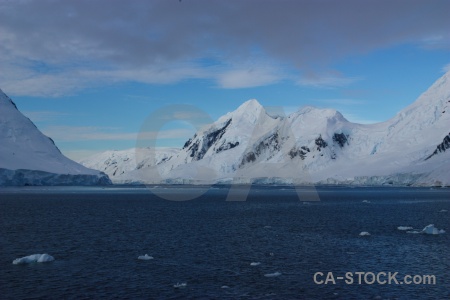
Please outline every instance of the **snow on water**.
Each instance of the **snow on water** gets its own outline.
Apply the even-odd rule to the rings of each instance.
[[[49,262],[54,261],[54,257],[48,254],[35,254],[31,255],[20,258],[15,259],[12,263],[15,264],[23,264],[36,263]]]
[[[273,272],[275,273],[270,273],[263,275],[266,277],[276,277],[282,275],[282,273],[280,272]]]
[[[260,262],[254,262],[250,263],[250,266],[257,266],[261,264]]]
[[[407,226],[398,226],[397,228],[398,230],[405,231],[414,229],[413,227]]]
[[[148,255],[149,254],[144,254],[146,255],[142,255],[137,258],[140,260],[149,260],[153,259],[153,257]]]
[[[358,235],[363,236],[370,236],[370,233],[365,231],[362,232]]]
[[[424,233],[422,231],[414,230],[410,231],[406,231],[406,233],[411,234],[419,234]]]
[[[432,235],[436,235],[445,233],[445,230],[442,229],[440,230],[435,227],[434,224],[431,224],[427,226],[422,230],[423,233]]]

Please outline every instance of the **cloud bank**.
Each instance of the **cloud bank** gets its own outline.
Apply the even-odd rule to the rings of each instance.
[[[213,80],[218,88],[241,88],[265,85],[287,80],[303,85],[324,86],[341,86],[355,81],[342,75],[333,77],[332,64],[346,57],[406,43],[412,43],[428,49],[450,49],[450,17],[450,1],[440,0],[421,1],[417,0],[377,1],[348,0],[344,1],[284,1],[162,0],[158,1],[82,0],[68,0],[62,1],[44,0],[12,1],[0,0],[0,86],[13,95],[56,96],[73,92],[86,87],[117,82],[134,81],[155,84],[166,84],[194,78]]]

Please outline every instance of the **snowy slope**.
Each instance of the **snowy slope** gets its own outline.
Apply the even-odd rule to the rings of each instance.
[[[140,168],[116,167],[123,172],[115,178],[116,182],[173,183],[248,182],[254,181],[268,183],[275,182],[280,183],[363,184],[442,185],[450,185],[450,151],[446,151],[450,146],[450,71],[438,80],[412,104],[388,121],[369,125],[351,123],[335,110],[305,107],[286,117],[275,117],[267,112],[256,100],[250,100],[241,105],[238,109],[223,116],[215,122],[195,134],[176,155],[172,151],[170,159],[153,164],[149,163]],[[97,166],[92,160],[86,165],[90,167]]]
[[[134,148],[130,149],[120,151],[116,150],[103,152],[82,160],[79,162],[83,165],[93,169],[102,171],[110,177],[114,181],[122,175],[142,168],[160,164],[177,155],[180,150],[176,148],[158,148],[153,155],[149,149],[139,149],[139,152]],[[144,159],[139,160],[138,156],[144,157]],[[154,160],[149,159],[153,156]]]
[[[75,184],[80,185],[107,184],[111,182],[106,175],[95,170],[89,169],[69,159],[62,154],[51,139],[41,133],[32,122],[21,113],[11,99],[0,90],[0,185],[46,185]]]

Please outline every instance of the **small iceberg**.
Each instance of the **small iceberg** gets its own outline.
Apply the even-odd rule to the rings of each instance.
[[[423,232],[421,231],[413,230],[411,231],[406,231],[406,233],[411,234],[420,234]]]
[[[423,233],[432,235],[436,235],[445,233],[445,230],[442,229],[440,230],[435,227],[434,224],[431,224],[427,226],[422,230]]]
[[[225,285],[224,285],[220,288],[224,289],[228,289],[230,287]]]
[[[362,203],[372,203],[368,200],[363,200]]]
[[[178,283],[172,286],[175,288],[183,288],[187,286],[187,283]]]
[[[270,273],[263,275],[266,277],[276,277],[282,275],[282,273],[280,272],[273,272],[275,273]]]
[[[398,226],[397,229],[403,231],[413,230],[413,227],[407,226]]]
[[[36,263],[51,262],[55,260],[51,255],[47,254],[35,254],[31,255],[20,258],[15,259],[12,263],[15,264],[23,264]]]
[[[149,260],[153,259],[153,257],[148,255],[149,254],[144,254],[146,255],[142,255],[137,258],[140,260]]]
[[[446,212],[448,211],[445,209],[441,209],[439,212],[441,213]]]
[[[261,264],[260,262],[252,262],[251,261],[250,266],[257,266]]]
[[[370,236],[370,233],[368,232],[364,231],[360,233],[359,236]]]

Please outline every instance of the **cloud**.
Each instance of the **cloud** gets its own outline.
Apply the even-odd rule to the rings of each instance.
[[[323,99],[313,100],[316,101],[333,105],[354,106],[352,105],[362,105],[366,103],[366,101],[362,100],[350,99],[344,98],[342,99]]]
[[[136,1],[104,0],[93,1],[83,0],[54,1],[48,0],[0,1],[0,86],[13,95],[44,95],[51,96],[72,93],[87,87],[125,81],[137,81],[154,84],[166,84],[194,78],[213,80],[221,88],[239,88],[270,84],[285,79],[311,86],[341,86],[351,83],[354,78],[327,76],[300,76],[308,72],[327,69],[341,59],[400,44],[411,43],[431,49],[441,48],[450,49],[450,17],[450,2],[445,0],[320,1],[257,1],[189,0],[180,2],[175,0]],[[282,72],[257,67],[267,61],[282,67]],[[212,65],[204,64],[205,60],[214,61]]]
[[[23,111],[22,113],[32,121],[35,122],[45,122],[54,120],[54,119],[62,117],[67,115],[66,113],[51,111]]]
[[[85,126],[49,126],[41,130],[46,134],[56,141],[70,142],[77,141],[131,141],[136,140],[139,138],[146,140],[150,140],[183,139],[193,135],[193,130],[184,128],[163,130],[156,132],[144,132],[140,133],[134,132],[121,132],[116,128],[103,127]]]
[[[276,70],[268,68],[252,68],[239,69],[235,69],[218,74],[217,78],[217,82],[219,87],[231,89],[240,88],[245,88],[261,86],[273,84],[279,81],[283,78]]]
[[[330,71],[322,73],[309,72],[302,77],[299,81],[298,79],[298,84],[306,86],[321,87],[330,88],[346,86],[351,84],[362,79],[355,77],[345,77],[341,72],[335,71]]]

